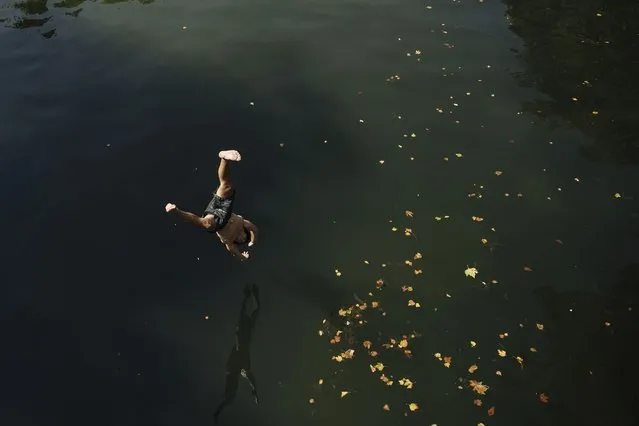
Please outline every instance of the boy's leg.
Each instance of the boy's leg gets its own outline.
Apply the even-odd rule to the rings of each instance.
[[[226,199],[232,195],[233,189],[229,174],[229,161],[241,161],[241,156],[239,152],[234,150],[219,151],[220,163],[218,170],[219,187],[216,192],[219,198]]]

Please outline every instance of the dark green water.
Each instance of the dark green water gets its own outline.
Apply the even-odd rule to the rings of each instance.
[[[0,307],[2,318],[0,425],[208,425],[224,392],[225,371],[246,282],[259,284],[262,307],[252,336],[251,359],[262,403],[254,405],[247,383],[241,379],[235,402],[220,415],[220,425],[478,425],[632,425],[637,415],[636,369],[637,287],[639,283],[638,128],[638,6],[629,1],[365,1],[103,1],[5,1],[0,1],[0,162],[2,291]],[[166,217],[162,207],[169,201],[199,214],[216,184],[217,151],[234,146],[244,155],[233,171],[238,189],[237,210],[260,226],[263,236],[249,263],[237,264],[212,237]],[[369,303],[364,327],[345,327],[336,310],[355,303],[354,293]],[[380,346],[390,338],[413,333],[411,359]],[[481,380],[490,387],[478,408],[467,379]],[[382,361],[395,383],[387,387],[368,366]],[[337,364],[331,357],[351,347],[357,350],[353,359]],[[361,345],[368,339],[380,355],[373,361]],[[342,343],[328,343],[337,328],[345,331]],[[435,353],[453,357],[449,369],[434,357]],[[397,384],[405,376],[416,384],[410,391]],[[475,280],[464,275],[467,266],[479,269]],[[423,256],[410,267],[404,263],[418,252]],[[409,298],[421,303],[419,310],[406,306]],[[369,306],[378,300],[386,316]],[[387,287],[375,289],[380,277]]]

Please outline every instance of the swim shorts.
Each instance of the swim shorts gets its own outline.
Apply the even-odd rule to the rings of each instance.
[[[227,198],[223,199],[214,193],[213,197],[205,209],[205,215],[210,214],[214,216],[215,224],[215,228],[212,232],[222,229],[227,223],[232,213],[233,201],[234,201],[235,191],[233,190],[232,194]]]

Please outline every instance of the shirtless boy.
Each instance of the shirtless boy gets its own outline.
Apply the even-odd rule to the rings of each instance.
[[[233,150],[219,151],[220,164],[218,170],[219,185],[212,199],[206,208],[202,217],[186,211],[180,210],[175,204],[167,203],[165,207],[166,212],[172,214],[205,230],[210,233],[216,233],[220,240],[225,246],[228,251],[242,261],[249,258],[248,251],[241,251],[237,246],[246,244],[251,248],[256,242],[258,228],[251,222],[232,212],[235,191],[229,177],[229,162],[240,162],[241,158],[240,152]]]

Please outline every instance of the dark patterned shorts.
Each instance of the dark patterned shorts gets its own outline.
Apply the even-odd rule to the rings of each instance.
[[[205,215],[212,214],[215,219],[215,228],[212,232],[222,229],[227,223],[232,213],[233,202],[234,202],[235,191],[233,191],[230,197],[223,199],[216,194],[213,195],[213,197],[205,209]]]

